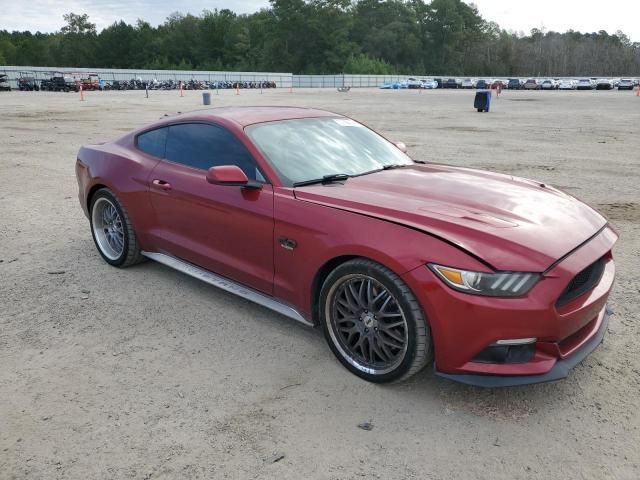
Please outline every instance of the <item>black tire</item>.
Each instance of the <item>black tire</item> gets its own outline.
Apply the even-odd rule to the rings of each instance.
[[[90,201],[89,215],[91,231],[94,242],[99,253],[106,262],[113,266],[124,268],[144,261],[145,257],[142,256],[140,247],[137,241],[137,237],[128,215],[122,203],[110,189],[103,188],[94,193]],[[97,225],[94,224],[94,215],[95,207],[100,201],[100,205],[109,204],[113,205],[119,217],[122,236],[122,251],[110,255],[106,248],[103,247],[100,240],[96,238],[96,229]]]
[[[344,262],[329,274],[322,287],[319,300],[319,320],[322,324],[326,340],[337,359],[351,372],[367,381],[378,383],[398,382],[406,379],[423,369],[432,358],[432,345],[430,331],[425,315],[412,292],[400,277],[384,266],[367,259],[359,258]],[[374,315],[375,309],[361,311],[359,319],[355,316],[344,317],[341,322],[353,322],[352,331],[359,328],[358,338],[354,346],[350,346],[351,334],[338,331],[336,315],[340,315],[339,309],[344,307],[342,292],[353,292],[352,286],[361,281],[373,286],[369,298],[386,290],[387,295],[378,298],[386,305],[391,305],[396,312],[392,315],[384,313],[385,308],[376,311],[380,318]],[[394,340],[386,333],[394,324],[403,323],[399,330],[390,330],[395,334],[405,338],[401,348],[393,346],[389,342],[382,345],[381,341]],[[398,349],[394,357],[386,363],[377,353],[389,354],[389,349]],[[363,361],[365,339],[370,354],[375,362]],[[397,317],[399,321],[381,319],[390,316]],[[361,353],[360,357],[356,352],[359,344]],[[368,305],[377,307],[375,300]],[[389,295],[391,299],[385,300]]]

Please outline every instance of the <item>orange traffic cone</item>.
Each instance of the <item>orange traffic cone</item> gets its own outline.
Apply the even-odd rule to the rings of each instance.
[[[80,97],[80,101],[84,101],[84,95],[82,83],[80,83],[79,89]]]
[[[236,95],[239,95],[239,83],[236,83]]]
[[[640,97],[640,85],[639,85],[636,90],[636,96]]]
[[[180,97],[184,97],[183,86],[182,80],[180,83]]]

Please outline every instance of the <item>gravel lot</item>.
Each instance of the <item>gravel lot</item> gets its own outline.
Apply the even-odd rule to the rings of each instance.
[[[615,312],[604,344],[563,382],[500,390],[475,389],[438,379],[428,369],[402,385],[384,386],[368,384],[347,372],[333,357],[320,333],[152,262],[121,271],[103,263],[92,242],[89,225],[78,204],[74,165],[76,152],[82,143],[113,138],[168,113],[201,108],[201,92],[152,92],[148,100],[142,92],[87,92],[83,103],[75,93],[0,93],[0,479],[189,479],[193,478],[448,479],[640,479],[640,304],[640,99],[629,92],[504,92],[488,114],[473,111],[470,91],[399,91],[355,90],[343,95],[333,90],[267,90],[212,93],[213,105],[299,105],[326,108],[358,118],[393,139],[406,142],[414,158],[471,166],[539,179],[569,191],[603,212],[622,235],[615,251],[619,277],[610,303]],[[357,427],[371,421],[371,432]]]

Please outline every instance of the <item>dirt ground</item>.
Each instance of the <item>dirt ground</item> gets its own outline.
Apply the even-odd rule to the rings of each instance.
[[[614,312],[604,344],[561,382],[508,389],[486,390],[463,386],[435,377],[429,368],[404,384],[388,386],[371,385],[350,374],[333,357],[320,333],[150,261],[125,271],[111,267],[99,258],[78,201],[73,164],[80,144],[112,138],[168,113],[201,108],[201,92],[153,92],[148,100],[142,92],[88,92],[83,103],[75,93],[0,93],[0,479],[316,479],[636,479],[640,478],[640,192],[640,99],[629,92],[504,92],[488,114],[473,111],[473,92],[356,90],[343,95],[333,90],[267,90],[212,93],[213,105],[295,105],[321,107],[353,116],[398,141],[406,142],[414,158],[482,168],[539,179],[572,193],[603,212],[622,235],[615,251],[619,277],[610,301]],[[372,422],[371,432],[357,427],[363,422]]]

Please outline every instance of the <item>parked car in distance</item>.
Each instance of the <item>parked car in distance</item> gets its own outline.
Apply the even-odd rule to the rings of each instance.
[[[434,79],[424,79],[422,80],[421,81],[423,90],[424,89],[436,89],[438,88],[438,84],[436,80]]]
[[[0,91],[11,91],[11,88],[8,77],[6,74],[0,74]]]
[[[20,72],[20,75],[17,81],[18,85],[18,89],[21,91],[38,91],[39,87],[38,83],[33,74],[25,72]]]
[[[618,84],[618,90],[633,90],[634,86],[634,82],[630,79],[621,79],[619,83]]]
[[[443,83],[442,88],[451,89],[455,89],[459,88],[460,84],[459,84],[457,79],[453,78],[447,78]]]
[[[71,77],[61,72],[56,72],[51,75],[50,79],[42,81],[40,86],[42,91],[61,91],[65,92],[74,91],[76,92],[79,91],[79,82],[77,82]]]
[[[596,89],[599,90],[610,90],[614,88],[614,82],[610,79],[609,79],[602,78],[597,80],[596,85]]]
[[[553,79],[546,79],[541,82],[540,87],[543,90],[555,90],[559,87]]]
[[[577,87],[577,83],[575,80],[571,79],[561,79],[559,83],[558,88],[561,90],[575,90]]]
[[[476,81],[473,79],[469,78],[465,78],[464,80],[463,78],[460,84],[460,88],[467,89],[472,89],[476,88]]]
[[[520,79],[518,79],[512,78],[514,79],[509,79],[507,84],[507,88],[511,90],[518,90],[522,88],[523,84]]]
[[[80,82],[79,83],[85,91],[96,90],[100,90],[101,88],[100,79],[98,73],[83,73],[74,75],[76,82]]]
[[[418,80],[414,78],[408,78],[406,82],[407,87],[405,88],[412,89],[418,89],[422,88],[422,83]]]
[[[523,89],[528,90],[538,90],[542,87],[541,86],[537,79],[529,79],[523,84]]]
[[[590,90],[594,89],[594,81],[588,78],[582,78],[577,81],[577,87],[576,85],[577,90]]]
[[[546,184],[499,173],[411,160],[402,144],[394,144],[353,119],[322,110],[287,107],[223,107],[166,117],[109,142],[85,145],[77,152],[76,169],[79,199],[100,257],[113,267],[127,267],[149,258],[306,324],[321,326],[330,349],[346,368],[363,379],[375,382],[402,381],[433,361],[437,374],[465,383],[492,387],[559,380],[599,345],[607,329],[609,313],[606,303],[616,275],[612,249],[618,236],[604,217],[582,202]],[[159,269],[140,276],[163,275]]]

